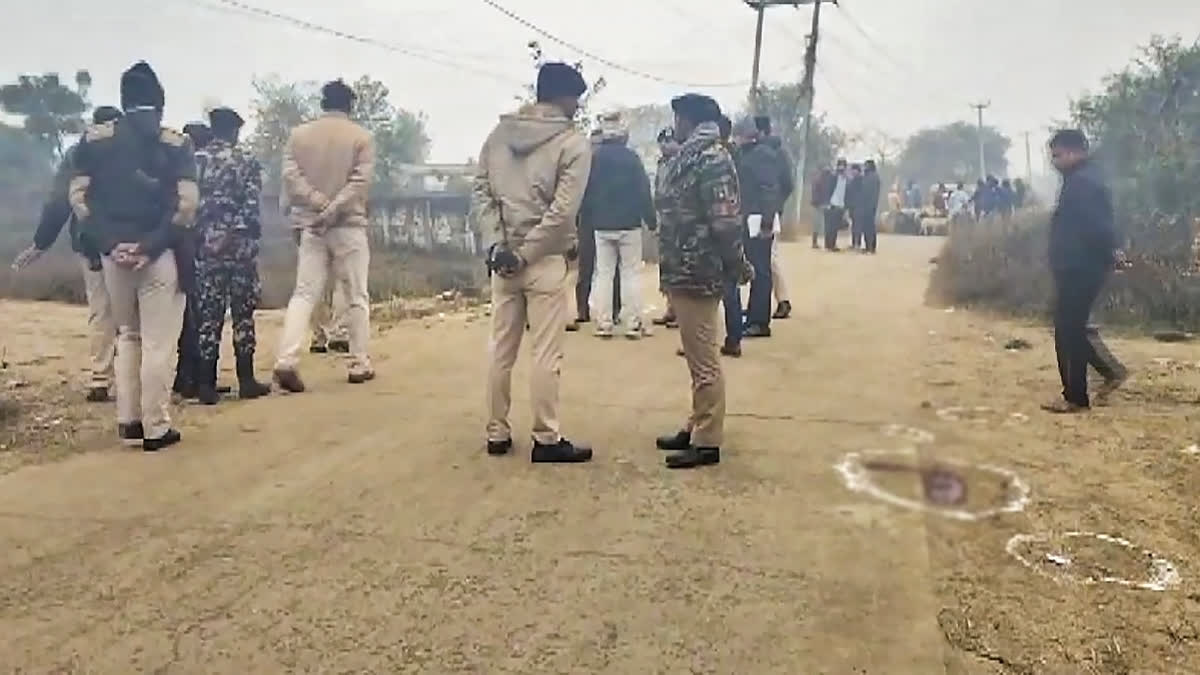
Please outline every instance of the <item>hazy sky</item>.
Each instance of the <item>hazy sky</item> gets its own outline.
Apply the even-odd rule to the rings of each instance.
[[[583,59],[589,75],[603,74],[610,84],[596,102],[598,108],[666,101],[685,90],[704,91],[732,108],[745,100],[753,46],[754,13],[740,0],[498,0],[498,4],[563,39],[618,64],[672,82],[667,83],[619,72],[539,36],[479,0],[245,0],[241,1],[395,47],[391,50],[319,33],[222,7],[217,0],[5,0],[0,43],[0,78],[7,82],[20,73],[90,69],[95,82],[92,99],[98,104],[116,102],[119,73],[138,58],[151,62],[167,88],[167,122],[178,125],[198,117],[207,98],[244,110],[251,96],[250,76],[276,73],[287,79],[323,80],[369,74],[388,84],[395,104],[427,113],[433,142],[432,160],[458,162],[474,155],[497,115],[515,106],[513,98],[533,76],[524,43],[539,37],[551,58]],[[1200,2],[1193,0],[929,0],[917,4],[889,0],[841,0],[842,7],[824,6],[816,105],[846,130],[904,136],[921,127],[974,117],[969,102],[991,99],[985,118],[1016,139],[1026,130],[1034,132],[1035,172],[1046,126],[1066,112],[1068,100],[1130,61],[1137,47],[1155,33],[1184,33],[1189,40],[1200,34]],[[762,67],[764,81],[795,80],[799,74],[812,8],[779,7],[768,11]],[[1023,169],[1023,143],[1018,139],[1012,158]],[[398,49],[423,54],[439,64],[400,53]]]

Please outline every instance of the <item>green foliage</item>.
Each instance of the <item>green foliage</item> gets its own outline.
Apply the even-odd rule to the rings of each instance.
[[[898,160],[897,170],[904,180],[915,180],[921,185],[930,185],[943,181],[961,181],[972,184],[979,176],[979,143],[977,126],[963,122],[956,122],[942,126],[920,130],[909,138]],[[989,174],[1002,177],[1006,175],[1008,170],[1007,153],[1011,145],[1011,140],[992,127],[983,126],[985,165]]]
[[[431,141],[426,130],[427,121],[424,115],[398,108],[389,101],[390,91],[383,83],[364,75],[351,84],[356,96],[352,117],[372,133],[376,143],[376,173],[372,188],[375,194],[390,194],[400,164],[421,163],[427,159]],[[249,140],[253,150],[265,167],[267,192],[279,191],[283,151],[290,133],[298,125],[319,116],[319,85],[312,82],[286,82],[273,75],[253,80],[255,96],[250,107],[256,126]]]
[[[1101,91],[1074,102],[1072,109],[1073,120],[1092,139],[1097,161],[1102,163],[1111,182],[1118,219],[1138,256],[1183,270],[1192,266],[1192,220],[1200,211],[1200,75],[1200,42],[1186,45],[1179,41],[1155,37],[1128,69],[1107,78]]]
[[[65,136],[81,134],[85,126],[84,114],[90,107],[88,92],[92,82],[90,74],[85,70],[76,72],[74,89],[62,83],[58,74],[52,73],[41,75],[21,75],[16,83],[0,86],[0,109],[7,113],[22,117],[24,130],[37,139],[43,150],[55,159],[63,157]]]
[[[780,84],[765,84],[760,87],[759,103],[761,114],[771,117],[773,133],[780,138],[793,162],[800,162],[804,147],[805,93],[801,84],[797,83]],[[817,168],[832,165],[840,148],[844,147],[847,139],[843,132],[829,123],[822,115],[814,114],[811,124],[810,144],[806,163],[810,173]]]

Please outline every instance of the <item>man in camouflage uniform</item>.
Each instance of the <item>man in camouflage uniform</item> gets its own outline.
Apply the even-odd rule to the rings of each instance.
[[[261,229],[259,201],[262,183],[262,166],[252,155],[237,145],[243,121],[239,114],[228,108],[216,108],[209,113],[213,139],[207,148],[208,156],[200,184],[201,201],[197,217],[198,345],[200,364],[197,396],[201,403],[212,405],[219,401],[216,377],[225,314],[228,307],[233,323],[233,340],[240,399],[253,399],[268,394],[269,388],[254,379],[253,364],[256,342],[254,316],[261,290],[257,266]]]
[[[734,162],[721,140],[718,123],[723,114],[715,101],[705,96],[690,94],[673,99],[676,138],[683,142],[679,151],[664,165],[655,204],[659,214],[660,280],[678,320],[682,343],[691,376],[693,393],[692,412],[684,429],[673,435],[658,439],[658,448],[675,452],[666,459],[668,468],[688,468],[719,463],[725,413],[725,389],[719,354],[717,308],[730,282],[747,283],[754,277],[752,269],[743,252],[738,179]]]
[[[165,96],[155,72],[141,61],[122,75],[120,90],[124,118],[88,128],[76,151],[68,197],[85,239],[99,253],[118,334],[116,367],[118,432],[123,441],[141,444],[145,451],[156,451],[180,442],[181,434],[172,428],[169,413],[172,355],[181,329],[185,300],[173,249],[178,230],[191,227],[198,199],[193,151],[187,136],[161,126]]]

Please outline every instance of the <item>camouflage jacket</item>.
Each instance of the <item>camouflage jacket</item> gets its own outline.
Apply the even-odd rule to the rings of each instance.
[[[205,149],[206,158],[197,163],[203,165],[200,178],[200,205],[197,216],[197,258],[236,261],[254,260],[258,255],[261,233],[260,210],[260,196],[262,185],[262,166],[247,150],[220,139],[214,139]]]
[[[716,124],[708,123],[699,126],[678,152],[663,164],[657,182],[656,207],[659,218],[660,283],[663,290],[708,297],[721,297],[726,283],[743,279],[749,267],[743,252],[738,178],[732,158],[720,140]]]

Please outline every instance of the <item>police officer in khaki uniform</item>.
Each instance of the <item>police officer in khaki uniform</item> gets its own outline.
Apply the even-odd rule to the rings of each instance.
[[[473,192],[474,207],[484,231],[492,231],[495,242],[488,255],[492,289],[492,316],[488,394],[487,450],[490,455],[505,455],[513,448],[510,420],[511,376],[528,321],[533,351],[531,399],[534,420],[532,462],[569,463],[590,461],[593,450],[573,444],[561,435],[558,418],[559,383],[568,314],[568,278],[566,254],[577,245],[576,220],[590,173],[591,154],[588,140],[576,130],[573,120],[587,86],[579,72],[564,63],[543,64],[537,77],[537,101],[503,117],[482,146]]]
[[[179,442],[182,436],[170,426],[169,408],[173,355],[182,325],[185,299],[172,246],[178,229],[191,227],[199,198],[192,146],[186,136],[161,126],[165,96],[155,72],[144,62],[139,62],[121,76],[120,95],[125,115],[120,120],[90,127],[77,148],[69,198],[84,237],[99,252],[118,334],[116,367],[118,430],[123,441],[141,444],[146,451],[156,451]]]

